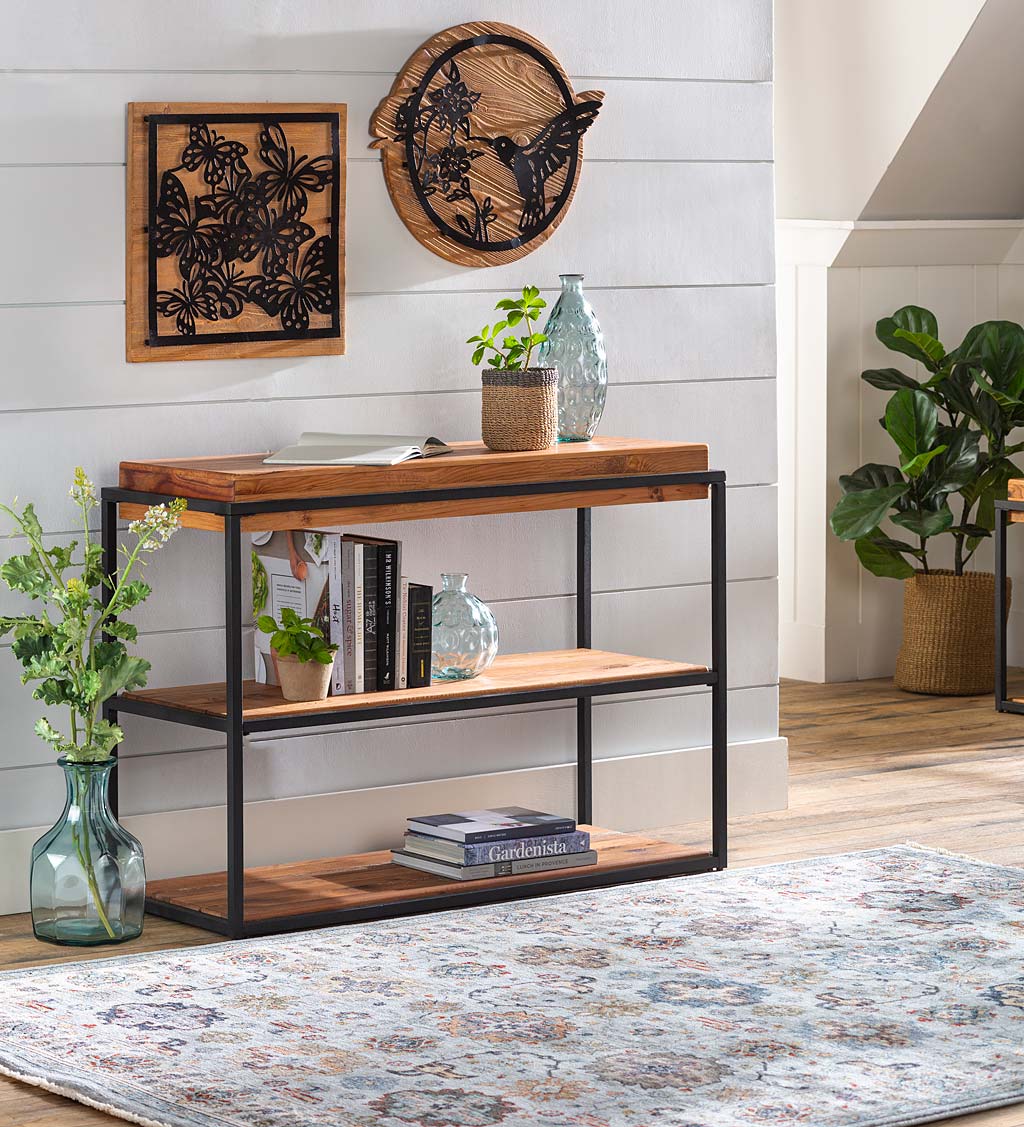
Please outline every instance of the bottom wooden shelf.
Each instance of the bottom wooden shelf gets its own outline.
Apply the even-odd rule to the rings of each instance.
[[[699,859],[706,856],[693,848],[583,825],[592,832],[592,845],[600,857],[596,865],[464,882],[448,880],[392,863],[388,850],[342,857],[248,869],[245,884],[245,917],[249,923],[296,915],[364,908],[432,898],[443,899],[460,892],[491,890],[520,885],[540,886],[569,876],[593,875],[596,883],[617,871],[669,862]],[[151,881],[148,886],[148,898],[176,907],[222,917],[227,913],[225,872]],[[542,886],[523,893],[544,892]]]

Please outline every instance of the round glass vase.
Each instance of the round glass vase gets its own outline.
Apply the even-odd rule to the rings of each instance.
[[[538,363],[555,367],[558,372],[558,441],[563,442],[588,441],[594,436],[603,413],[607,395],[607,362],[603,336],[598,320],[583,290],[583,276],[576,274],[560,275],[562,291],[542,331],[548,338],[540,347]]]
[[[31,914],[35,938],[52,943],[79,946],[118,943],[138,937],[142,933],[146,887],[143,851],[139,841],[118,823],[110,808],[108,786],[115,759],[92,763],[72,762],[62,757],[57,763],[64,769],[67,791],[65,807],[57,822],[32,846],[30,880]]]
[[[498,647],[498,629],[493,613],[480,599],[467,591],[467,573],[442,574],[442,589],[432,599],[432,657],[431,680],[436,681],[453,681],[473,678],[485,670],[494,660]]]

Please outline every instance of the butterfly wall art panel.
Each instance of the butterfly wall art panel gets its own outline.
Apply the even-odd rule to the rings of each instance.
[[[461,265],[484,266],[510,262],[527,254],[551,236],[568,211],[580,177],[583,137],[598,115],[604,95],[596,89],[575,94],[558,60],[540,41],[509,25],[486,22],[460,24],[432,37],[409,59],[371,118],[372,147],[381,150],[386,185],[397,212],[415,239],[439,256]]]
[[[130,362],[344,353],[344,291],[346,106],[339,104],[270,104],[131,103],[128,107],[127,274],[126,354]]]

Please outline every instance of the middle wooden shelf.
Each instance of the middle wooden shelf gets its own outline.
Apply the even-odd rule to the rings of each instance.
[[[323,701],[293,702],[284,700],[278,687],[245,680],[243,684],[242,726],[248,732],[412,714],[616,693],[710,684],[714,676],[705,666],[583,648],[502,655],[482,675],[466,681],[436,681],[426,687],[328,697]],[[220,730],[227,722],[226,690],[223,682],[141,690],[125,693],[116,701],[116,711],[178,720],[183,723]]]

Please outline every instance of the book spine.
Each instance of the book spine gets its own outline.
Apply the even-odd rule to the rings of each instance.
[[[492,866],[494,870],[493,876],[510,875],[554,870],[592,864],[596,864],[598,857],[596,851],[587,851],[579,853],[553,857],[524,859],[497,863]]]
[[[330,634],[329,639],[331,643],[337,646],[332,673],[331,692],[336,695],[343,694],[345,690],[345,672],[344,617],[343,613],[344,595],[342,576],[342,548],[340,536],[328,533],[327,556]]]
[[[464,855],[463,864],[468,865],[488,864],[511,861],[540,859],[563,856],[587,851],[590,847],[590,835],[585,830],[570,833],[544,836],[525,840],[467,845],[463,847]]]
[[[365,691],[364,660],[364,564],[362,546],[356,542],[353,546],[354,574],[354,605],[353,628],[354,650],[354,691],[358,693]]]
[[[410,818],[407,822],[407,830],[412,833],[441,838],[464,845],[472,845],[490,842],[498,842],[533,838],[553,834],[563,834],[576,832],[576,822],[570,819],[533,826],[523,825],[467,832],[462,836],[455,836],[460,832],[451,826],[436,826]]]
[[[378,669],[377,686],[381,691],[396,689],[397,613],[396,599],[397,589],[397,570],[399,546],[395,541],[378,546]]]
[[[398,650],[397,667],[398,689],[407,688],[408,680],[408,605],[409,583],[408,578],[402,577],[400,585],[400,596],[398,622]]]
[[[363,544],[364,610],[364,675],[365,691],[372,692],[378,690],[379,605],[378,578],[378,547],[372,544]]]
[[[408,636],[408,673],[407,680],[409,688],[429,686],[430,682],[432,647],[432,588],[421,584],[409,583]]]
[[[356,692],[355,681],[355,631],[354,627],[355,613],[355,584],[354,545],[350,540],[340,539],[340,560],[342,591],[342,615],[344,659],[344,693],[349,694]]]

